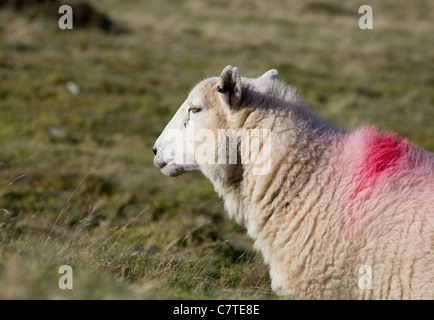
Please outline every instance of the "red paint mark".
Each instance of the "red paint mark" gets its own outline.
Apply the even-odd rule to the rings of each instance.
[[[372,181],[379,177],[383,173],[388,172],[392,173],[399,168],[400,164],[401,164],[405,149],[405,140],[400,139],[396,139],[396,134],[383,135],[377,134],[371,147],[367,150],[365,160],[365,166],[364,170],[366,171],[367,179]]]
[[[386,187],[392,179],[393,175],[406,170],[408,164],[407,157],[409,142],[405,139],[397,138],[397,134],[386,134],[380,133],[378,129],[373,127],[369,128],[364,128],[359,131],[354,133],[356,135],[349,150],[353,150],[355,159],[358,163],[355,170],[351,184],[348,190],[349,200],[350,225],[361,218],[365,202],[371,198],[372,194],[376,187]]]
[[[407,140],[402,139],[398,139],[396,134],[390,134],[386,135],[382,134],[375,128],[369,128],[365,134],[365,138],[367,143],[366,148],[362,154],[362,160],[356,176],[355,187],[351,196],[354,199],[364,190],[372,189],[379,179],[389,177],[399,170],[401,170],[404,165],[405,153],[406,147],[408,144]]]

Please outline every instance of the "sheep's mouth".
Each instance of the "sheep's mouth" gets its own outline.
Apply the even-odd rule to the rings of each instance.
[[[176,165],[172,163],[164,163],[164,165],[160,167],[161,172],[165,175],[167,176],[174,177],[178,176],[184,173],[185,172],[184,168]]]
[[[169,162],[162,161],[161,159],[157,159],[157,157],[155,157],[153,162],[155,166],[159,168],[163,174],[168,176],[173,177],[177,176],[185,172],[182,167],[178,166],[171,161]]]
[[[164,163],[158,163],[156,166],[161,169],[167,166],[167,163],[163,162]]]
[[[167,165],[167,163],[157,158],[160,158],[156,156],[156,158],[155,156],[153,162],[155,166],[161,169]]]

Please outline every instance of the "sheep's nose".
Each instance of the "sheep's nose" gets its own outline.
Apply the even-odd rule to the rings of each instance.
[[[153,150],[154,155],[158,154],[157,153],[157,148],[154,146],[152,150]]]

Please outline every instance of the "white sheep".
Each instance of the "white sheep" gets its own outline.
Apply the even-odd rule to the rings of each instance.
[[[249,234],[254,240],[255,248],[262,252],[265,262],[269,265],[273,291],[299,298],[346,299],[434,299],[434,258],[433,254],[434,222],[434,155],[416,147],[406,140],[389,134],[383,134],[373,127],[362,127],[348,133],[327,125],[311,114],[302,98],[290,87],[279,82],[277,70],[271,70],[256,79],[241,78],[237,68],[227,66],[220,76],[203,80],[191,92],[157,140],[153,150],[156,155],[154,162],[165,175],[174,176],[190,171],[200,171],[210,179],[219,195],[224,199],[226,209],[231,217],[246,225]]]

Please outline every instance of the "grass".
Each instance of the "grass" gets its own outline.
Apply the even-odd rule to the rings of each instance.
[[[270,289],[268,271],[259,254],[254,251],[244,229],[228,218],[210,183],[198,173],[173,179],[164,176],[152,164],[152,144],[195,83],[205,77],[217,75],[227,64],[236,65],[245,76],[255,77],[272,68],[278,68],[282,80],[296,86],[312,105],[312,111],[328,122],[348,130],[367,122],[408,137],[418,146],[434,151],[434,59],[431,53],[434,41],[433,2],[420,0],[409,3],[405,1],[286,1],[162,1],[106,0],[92,3],[93,23],[83,18],[81,11],[75,11],[79,25],[69,32],[58,29],[57,2],[46,0],[43,5],[25,5],[17,11],[10,0],[0,9],[0,214],[0,299],[198,299],[277,299]],[[359,30],[358,7],[370,3],[374,12],[374,30]],[[58,289],[59,266],[69,264],[74,271],[74,290]],[[69,80],[80,87],[80,95],[72,95],[66,87]],[[78,9],[80,1],[63,1]]]

